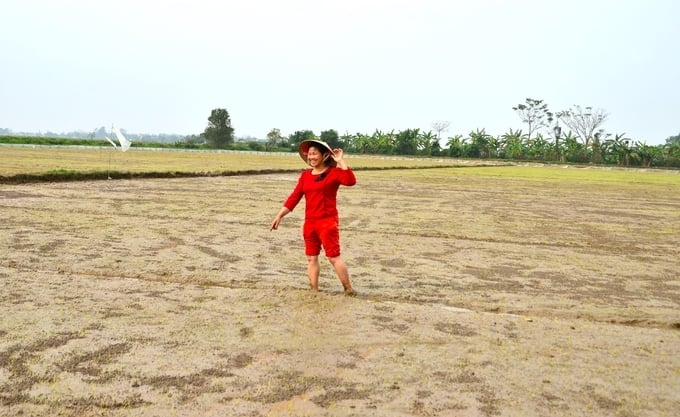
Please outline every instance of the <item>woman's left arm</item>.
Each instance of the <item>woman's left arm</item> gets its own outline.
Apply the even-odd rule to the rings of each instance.
[[[344,160],[344,151],[340,148],[335,148],[332,153],[331,155],[333,159],[337,164],[337,167],[341,169],[346,170],[349,168],[347,164]]]
[[[340,170],[339,181],[342,185],[351,186],[356,184],[356,178],[353,172],[344,159],[344,153],[342,149],[338,148],[333,149],[332,157],[337,164],[337,166]]]

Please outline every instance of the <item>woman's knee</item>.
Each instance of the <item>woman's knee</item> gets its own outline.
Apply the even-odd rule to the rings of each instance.
[[[333,265],[341,265],[345,263],[341,257],[342,256],[336,256],[332,257],[328,257],[329,262]]]

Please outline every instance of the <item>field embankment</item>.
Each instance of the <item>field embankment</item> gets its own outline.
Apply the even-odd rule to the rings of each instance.
[[[62,147],[1,146],[2,162],[0,169],[0,183],[20,183],[112,179],[196,177],[298,172],[305,167],[296,153],[278,153],[235,151],[202,151],[142,148],[121,152],[110,147],[102,148],[66,146]],[[508,165],[508,163],[496,161],[462,160],[447,158],[417,158],[393,156],[348,155],[347,159],[356,170],[400,169],[432,167],[496,165]]]

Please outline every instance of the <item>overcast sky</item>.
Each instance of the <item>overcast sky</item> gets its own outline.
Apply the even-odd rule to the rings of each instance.
[[[263,138],[274,127],[285,135],[301,130],[367,133],[415,128],[431,130],[433,121],[444,120],[452,124],[446,136],[483,128],[493,136],[524,127],[512,108],[529,97],[544,100],[552,111],[565,110],[576,104],[604,109],[611,115],[603,128],[655,145],[680,132],[680,1],[674,0],[171,0],[160,1],[132,0],[3,0],[0,15],[0,127],[20,131],[87,131],[114,124],[128,132],[196,134],[203,132],[212,108],[227,108],[237,135]]]

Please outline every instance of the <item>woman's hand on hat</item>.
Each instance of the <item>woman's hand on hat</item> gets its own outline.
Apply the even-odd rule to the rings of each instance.
[[[345,170],[349,168],[347,164],[344,160],[344,154],[343,150],[339,148],[334,148],[333,151],[332,157],[333,159],[336,163],[338,168]]]
[[[332,157],[336,162],[340,162],[343,158],[344,153],[342,149],[340,148],[336,148],[332,150]]]

